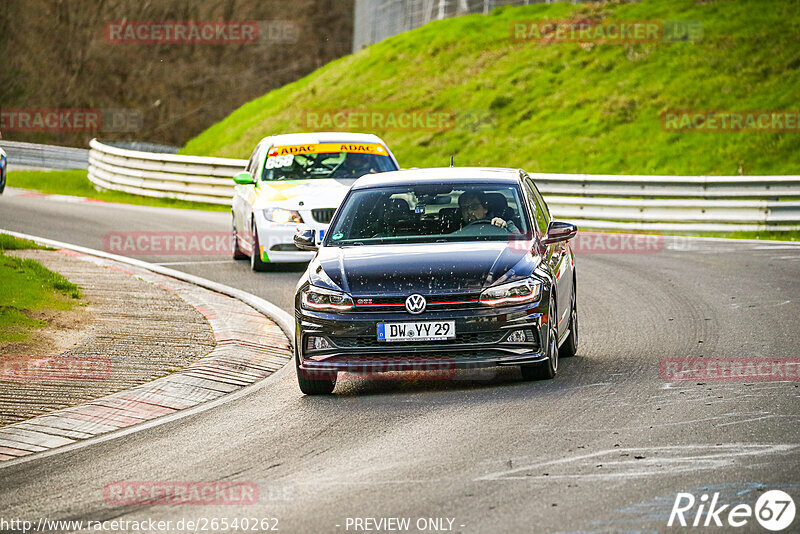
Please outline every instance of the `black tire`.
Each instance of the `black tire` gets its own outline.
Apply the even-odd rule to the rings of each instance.
[[[299,387],[302,392],[307,395],[328,395],[332,393],[335,388],[337,377],[337,373],[333,372],[327,372],[318,376],[311,376],[314,374],[301,370],[299,366],[299,356],[295,354],[296,371]]]
[[[576,355],[578,347],[578,321],[576,295],[576,287],[573,283],[573,290],[572,294],[571,305],[569,329],[570,333],[560,348],[559,357],[563,358],[572,357]]]
[[[232,256],[234,260],[242,260],[248,258],[247,254],[242,251],[239,245],[239,240],[236,228],[234,222],[232,225]]]
[[[547,341],[548,351],[548,359],[543,362],[532,364],[525,364],[521,365],[522,378],[527,381],[542,380],[546,380],[554,378],[557,375],[559,354],[557,334],[557,329],[551,325]],[[552,299],[548,313],[550,318],[549,324],[553,324],[553,318],[557,317]]]
[[[6,172],[8,171],[0,169],[0,193],[1,195],[4,191],[6,184]]]
[[[263,272],[267,270],[268,263],[262,261],[260,254],[260,244],[256,226],[254,221],[252,225],[253,247],[250,257],[250,261],[252,270],[258,272]]]

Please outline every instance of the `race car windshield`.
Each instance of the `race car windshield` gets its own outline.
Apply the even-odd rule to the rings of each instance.
[[[355,179],[367,174],[397,170],[396,166],[390,157],[385,155],[345,152],[314,153],[271,155],[266,159],[262,175],[262,181],[311,179],[348,178]]]
[[[401,186],[351,191],[326,236],[325,246],[474,241],[498,241],[524,239],[529,235],[529,222],[517,187],[512,185],[447,185]]]

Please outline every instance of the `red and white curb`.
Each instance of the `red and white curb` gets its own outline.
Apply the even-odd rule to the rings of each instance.
[[[8,186],[3,194],[8,197],[28,198],[45,199],[59,202],[72,203],[85,203],[118,204],[114,202],[84,197],[47,193],[40,192],[35,190],[21,189]]]
[[[0,428],[0,463],[14,463],[30,455],[73,444],[169,415],[213,401],[221,401],[224,397],[261,381],[285,365],[292,357],[291,343],[293,327],[291,316],[264,300],[239,290],[176,271],[142,262],[32,236],[0,230],[7,233],[57,248],[63,253],[135,276],[176,294],[202,313],[211,325],[217,344],[212,352],[179,371],[159,379],[100,398]]]

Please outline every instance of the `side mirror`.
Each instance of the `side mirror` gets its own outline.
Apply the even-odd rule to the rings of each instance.
[[[234,180],[236,184],[243,185],[250,185],[255,184],[255,180],[249,172],[245,171],[233,176],[233,181]]]
[[[317,246],[315,242],[316,231],[313,229],[308,229],[297,233],[294,237],[294,243],[296,247],[302,250],[312,251],[317,250]]]
[[[569,223],[554,221],[552,221],[549,225],[545,236],[543,237],[542,242],[544,245],[548,245],[569,240],[575,236],[577,232],[577,226]]]

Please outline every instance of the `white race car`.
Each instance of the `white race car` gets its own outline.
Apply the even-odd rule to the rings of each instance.
[[[298,249],[294,243],[294,235],[299,231],[311,229],[316,230],[316,241],[321,241],[332,217],[353,182],[365,174],[392,171],[399,169],[396,159],[384,142],[375,135],[348,133],[301,133],[266,137],[260,141],[251,156],[246,170],[233,178],[236,183],[232,209],[233,217],[233,258],[238,259],[250,258],[252,269],[258,271],[264,270],[268,263],[309,261],[315,253]]]

